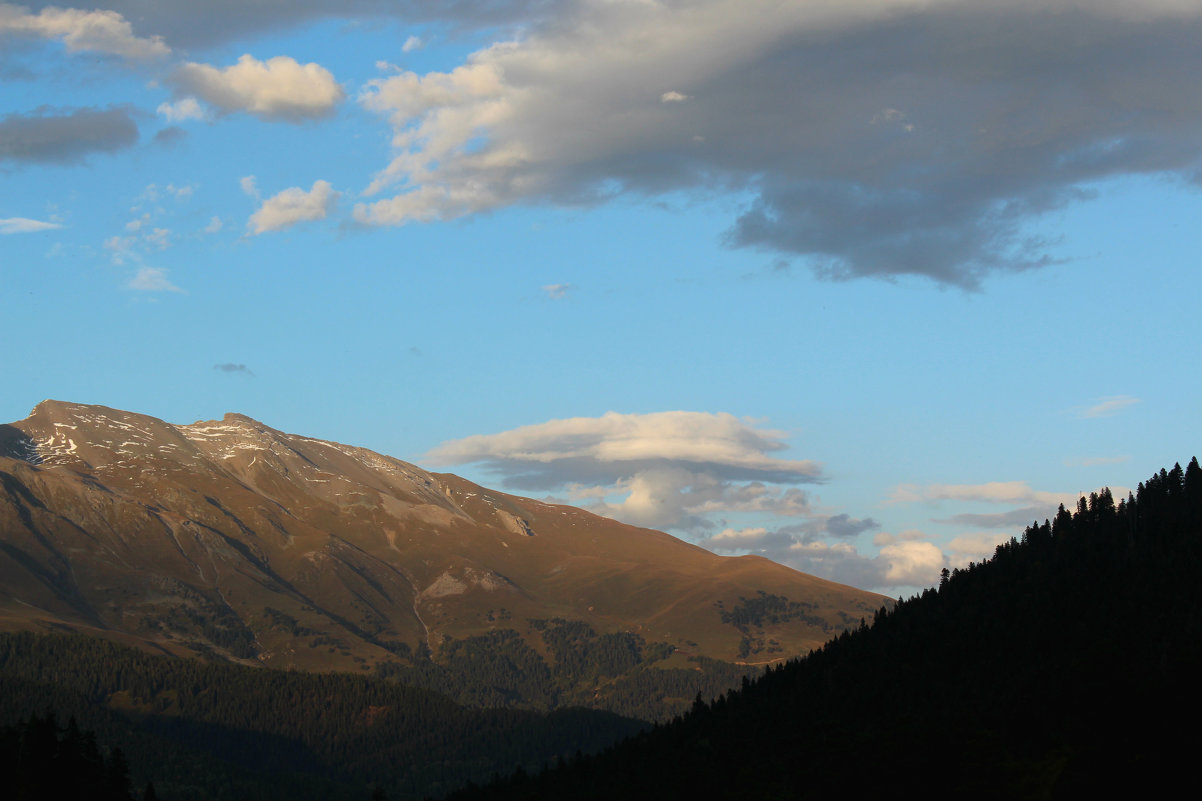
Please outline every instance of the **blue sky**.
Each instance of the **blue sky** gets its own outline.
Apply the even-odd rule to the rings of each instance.
[[[359,445],[520,494],[555,498],[678,535],[723,553],[760,553],[806,571],[898,595],[937,580],[939,569],[981,558],[1029,521],[1106,484],[1124,492],[1150,473],[1198,452],[1202,134],[1202,2],[1029,2],[818,2],[583,0],[539,3],[297,2],[113,2],[95,5],[0,4],[0,329],[5,341],[0,420],[21,420],[43,398],[102,404],[184,423],[239,411],[280,429]]]

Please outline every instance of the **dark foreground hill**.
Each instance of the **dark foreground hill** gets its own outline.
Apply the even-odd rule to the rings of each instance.
[[[998,548],[992,559],[946,576],[940,587],[877,614],[872,626],[840,636],[819,650],[707,704],[698,699],[691,713],[605,753],[535,777],[520,775],[485,790],[457,793],[454,799],[766,799],[903,797],[1014,798],[1169,797],[1193,785],[1202,697],[1202,476],[1196,459],[1185,469],[1162,470],[1116,506],[1108,490],[1082,500],[1075,514],[1065,510]]]

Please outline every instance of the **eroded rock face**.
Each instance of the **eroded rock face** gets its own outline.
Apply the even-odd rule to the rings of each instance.
[[[762,591],[807,605],[807,615],[768,632],[782,655],[803,653],[881,606],[887,599],[803,574],[756,557],[723,558],[659,532],[632,527],[573,508],[510,496],[363,449],[280,432],[240,414],[184,426],[105,407],[45,401],[23,421],[0,427],[0,625],[9,628],[68,627],[184,653],[207,651],[241,661],[308,668],[362,669],[382,660],[505,626],[533,639],[529,621],[555,618],[585,621],[598,632],[635,631],[649,643],[665,643],[724,660],[738,658],[742,637],[719,613]]]

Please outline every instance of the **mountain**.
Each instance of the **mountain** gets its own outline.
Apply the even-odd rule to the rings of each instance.
[[[486,789],[453,793],[452,801],[500,801],[504,799],[761,799],[901,797],[1026,799],[1171,797],[1196,781],[1197,727],[1202,701],[1202,469],[1194,458],[1185,469],[1161,470],[1119,504],[1104,490],[999,546],[991,560],[953,571],[940,585],[875,616],[871,624],[841,635],[813,654],[777,667],[735,692],[695,702],[690,713],[603,753],[536,776],[517,774]]]
[[[366,671],[419,679],[452,692],[465,687],[464,675],[512,677],[494,692],[468,700],[545,706],[605,696],[605,683],[640,666],[695,671],[706,659],[761,664],[809,651],[890,602],[881,596],[809,576],[756,556],[721,557],[660,532],[633,527],[574,508],[511,496],[360,448],[280,432],[240,414],[183,426],[104,407],[45,400],[24,420],[0,428],[0,629],[79,632],[166,653],[306,670]],[[532,668],[552,672],[567,695],[555,698],[529,685]],[[454,663],[461,667],[459,684],[430,670]]]

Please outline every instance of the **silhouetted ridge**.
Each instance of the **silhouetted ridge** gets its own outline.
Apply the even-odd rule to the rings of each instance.
[[[1117,504],[1106,489],[999,546],[991,560],[946,573],[939,589],[931,588],[809,654],[706,704],[699,696],[690,713],[595,758],[585,758],[536,777],[517,776],[479,792],[458,792],[453,799],[686,799],[864,798],[872,795],[983,798],[1074,798],[1126,792],[1152,798],[1192,772],[1195,728],[1202,699],[1197,680],[1202,664],[1202,472],[1195,457],[1186,469],[1162,470]]]

